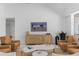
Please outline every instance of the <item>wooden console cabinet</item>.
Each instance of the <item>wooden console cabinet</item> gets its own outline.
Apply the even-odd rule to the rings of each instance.
[[[30,35],[26,35],[26,39],[25,40],[26,44],[50,44],[52,41],[52,36],[49,34],[36,35],[34,34],[35,35],[31,34],[28,34]]]

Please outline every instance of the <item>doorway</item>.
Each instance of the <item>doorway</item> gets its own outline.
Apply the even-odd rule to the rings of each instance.
[[[15,18],[6,18],[6,35],[8,36],[12,36],[12,39],[15,39]]]

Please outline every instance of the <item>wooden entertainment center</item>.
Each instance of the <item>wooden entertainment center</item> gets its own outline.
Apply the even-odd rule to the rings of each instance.
[[[50,34],[38,34],[40,35],[36,34],[31,34],[27,33],[26,36],[25,43],[28,44],[50,44],[52,41],[52,35]]]

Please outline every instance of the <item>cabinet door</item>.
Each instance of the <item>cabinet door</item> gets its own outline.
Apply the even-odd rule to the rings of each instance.
[[[42,43],[42,37],[40,36],[28,36],[26,40],[26,44],[38,44]]]
[[[47,44],[48,44],[52,42],[51,38],[52,39],[50,35],[46,35],[45,37],[44,35],[44,43]]]

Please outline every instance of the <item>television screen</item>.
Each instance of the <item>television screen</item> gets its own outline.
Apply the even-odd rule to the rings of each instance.
[[[31,22],[31,31],[47,31],[47,22]]]

